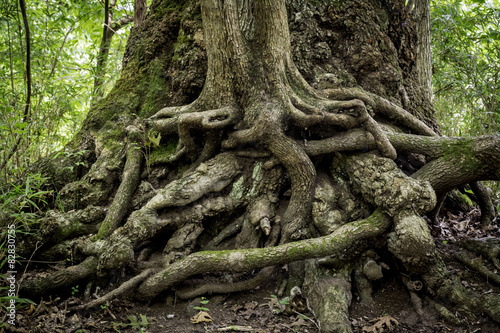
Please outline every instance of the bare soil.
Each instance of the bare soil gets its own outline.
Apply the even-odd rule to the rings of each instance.
[[[198,298],[190,301],[182,301],[175,298],[173,293],[155,301],[151,304],[139,304],[127,299],[115,300],[105,306],[88,311],[74,313],[66,310],[72,305],[82,303],[83,288],[77,288],[65,293],[75,292],[74,296],[45,299],[33,306],[18,309],[16,329],[20,332],[152,332],[175,332],[179,333],[196,332],[222,332],[226,331],[255,332],[319,332],[314,315],[306,310],[301,313],[291,311],[286,313],[278,309],[276,294],[283,275],[278,272],[273,278],[259,288],[243,293],[228,295],[207,295],[205,299]],[[355,333],[373,332],[418,332],[495,333],[500,332],[498,324],[485,317],[470,319],[457,312],[457,316],[462,323],[458,326],[453,326],[443,320],[423,297],[423,317],[417,314],[411,302],[409,293],[398,278],[388,270],[384,278],[374,285],[374,306],[361,305],[355,289],[350,312],[352,326]],[[479,213],[473,210],[467,213],[456,214],[448,213],[435,224],[431,228],[439,250],[444,256],[449,270],[459,275],[464,286],[478,293],[494,293],[500,296],[500,287],[483,279],[479,274],[468,269],[455,259],[455,251],[464,251],[457,246],[456,241],[467,238],[500,237],[500,231],[496,224],[486,232],[479,228]],[[391,268],[398,265],[387,262]],[[201,322],[193,323],[197,317]],[[203,277],[197,277],[198,284]]]

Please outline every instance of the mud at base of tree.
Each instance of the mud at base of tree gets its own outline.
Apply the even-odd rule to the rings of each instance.
[[[280,283],[286,276],[286,270],[282,267],[274,273],[268,281],[257,288],[247,292],[230,294],[206,295],[207,304],[202,304],[202,298],[185,301],[179,299],[171,292],[150,305],[137,303],[127,299],[117,299],[106,305],[85,311],[71,312],[64,310],[73,305],[83,303],[81,290],[66,301],[56,298],[45,299],[30,309],[23,309],[18,312],[17,332],[45,333],[52,332],[139,332],[142,327],[144,332],[171,332],[175,333],[240,331],[241,332],[318,332],[316,317],[306,309],[302,312],[291,310],[280,311],[277,304],[279,299],[274,297],[278,292]],[[396,272],[384,271],[384,278],[373,285],[373,304],[369,306],[360,303],[357,291],[353,289],[353,299],[350,309],[350,319],[354,333],[377,332],[414,332],[437,333],[446,332],[467,333],[471,332],[496,333],[500,331],[499,325],[486,316],[480,316],[473,319],[457,318],[461,321],[461,325],[452,325],[442,319],[435,309],[433,302],[423,297],[422,315],[418,315],[412,303],[410,295]],[[457,254],[466,252],[455,244],[473,239],[500,238],[500,228],[495,224],[488,232],[481,231],[477,208],[457,215],[447,211],[431,229],[439,252],[445,258],[446,266],[451,272],[460,272],[461,283],[473,293],[482,294],[486,293],[500,295],[500,286],[483,278],[475,271],[467,268],[456,258]],[[200,310],[196,308],[207,308],[213,322],[192,323],[192,319]],[[199,276],[192,279],[192,283],[209,282],[210,277]],[[465,222],[469,226],[465,232],[461,227]],[[141,324],[144,315],[148,324]],[[475,253],[466,253],[473,258]],[[392,262],[387,262],[391,267],[395,267]],[[76,291],[77,287],[67,293]],[[46,269],[41,274],[46,274]]]

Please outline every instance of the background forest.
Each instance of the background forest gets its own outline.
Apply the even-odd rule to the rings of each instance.
[[[40,158],[61,150],[79,129],[91,105],[107,93],[119,77],[124,50],[133,20],[134,0],[108,0],[110,12],[105,14],[104,1],[95,0],[83,1],[41,0],[27,1],[25,19],[20,6],[24,1],[1,0],[0,5],[0,140],[4,143],[0,148],[0,213],[15,216],[21,232],[37,221],[37,204],[50,197],[57,198],[58,194],[39,190],[47,180],[36,174],[27,175],[29,165]],[[500,133],[500,0],[432,0],[431,4],[434,104],[441,127],[441,134],[445,136],[475,136]],[[492,190],[499,212],[500,184],[493,182],[487,184]],[[5,187],[23,177],[28,177],[24,184]],[[0,270],[5,264],[5,256],[0,252]],[[0,244],[0,251],[5,252],[4,244]],[[30,25],[28,33],[24,20]],[[21,194],[24,200],[15,199]]]

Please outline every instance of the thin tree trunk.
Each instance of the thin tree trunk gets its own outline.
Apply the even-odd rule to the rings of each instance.
[[[20,0],[19,2],[21,9],[25,31],[26,53],[26,88],[26,100],[25,107],[22,119],[23,123],[27,123],[30,117],[31,95],[31,63],[30,30],[28,21],[27,17],[25,0]],[[16,152],[23,137],[22,135],[18,135],[16,141],[7,154],[4,160],[0,165],[0,171],[4,169],[8,162],[15,153]]]

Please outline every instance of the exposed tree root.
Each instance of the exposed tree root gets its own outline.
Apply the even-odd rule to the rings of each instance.
[[[56,272],[51,274],[46,277],[39,280],[24,280],[21,286],[20,292],[30,295],[43,295],[53,291],[59,290],[68,286],[77,284],[79,281],[89,277],[96,273],[97,269],[97,258],[93,257],[87,257],[82,263]]]
[[[183,176],[158,190],[150,191],[147,202],[138,199],[137,209],[128,216],[128,208],[141,177],[142,152],[134,146],[136,132],[129,128],[129,141],[107,146],[106,128],[95,139],[96,161],[82,179],[68,184],[61,190],[62,204],[68,208],[88,207],[75,213],[47,214],[41,234],[47,236],[47,245],[66,239],[96,232],[101,221],[97,237],[65,242],[44,252],[50,258],[69,253],[85,260],[78,265],[61,270],[39,281],[24,280],[23,291],[37,295],[68,286],[88,277],[103,277],[125,266],[136,268],[137,275],[102,297],[72,310],[88,309],[135,290],[137,299],[150,301],[159,294],[191,277],[204,273],[261,271],[251,279],[229,285],[205,285],[190,291],[180,291],[177,295],[187,298],[213,292],[234,292],[255,288],[271,275],[275,266],[307,259],[304,288],[324,332],[350,332],[348,309],[351,299],[351,273],[354,269],[363,302],[372,303],[371,281],[382,277],[381,267],[371,258],[363,257],[363,252],[377,243],[387,247],[411,275],[421,275],[424,289],[432,296],[470,312],[483,311],[500,323],[500,300],[486,294],[473,300],[457,279],[447,273],[422,215],[435,207],[437,199],[455,187],[485,179],[500,179],[500,136],[487,136],[471,139],[438,137],[430,127],[394,103],[361,89],[331,89],[318,92],[306,82],[293,62],[284,1],[253,1],[254,19],[239,23],[236,0],[201,2],[204,30],[213,32],[205,35],[208,69],[203,92],[189,105],[161,109],[148,120],[149,126],[167,136],[179,136],[176,152],[163,158],[164,163],[186,160],[193,162]],[[423,155],[427,163],[408,178],[392,160],[410,153]],[[405,281],[417,312],[422,313],[420,291],[412,281]],[[482,251],[500,268],[497,245]],[[481,187],[472,184],[481,204],[488,201]],[[442,314],[451,318],[452,312],[437,301],[435,306]],[[393,124],[417,134],[390,133]],[[291,185],[290,199],[282,199],[283,184]],[[303,131],[311,131],[314,140],[298,140]],[[111,203],[109,199],[115,188],[112,183],[121,176],[121,182]],[[334,154],[333,164],[327,157],[322,161],[314,156]],[[483,204],[485,224],[492,215]],[[392,223],[393,227],[386,238],[379,237]],[[249,42],[259,46],[259,52],[252,53]],[[494,277],[481,266],[476,266],[488,277]],[[252,26],[251,31],[242,31],[241,26]],[[108,206],[106,217],[103,209],[93,206]],[[237,157],[243,155],[256,160],[250,161]],[[335,272],[324,264],[336,265]],[[206,251],[195,252],[200,244]],[[378,119],[392,122],[384,126]],[[252,34],[251,40],[244,38],[244,34]],[[219,153],[220,149],[236,151]],[[206,230],[207,224],[217,230]],[[378,155],[366,150],[379,150]]]
[[[476,253],[485,258],[489,258],[495,267],[495,268],[500,270],[500,242],[498,239],[486,238],[485,239],[465,240],[459,242],[459,245],[471,251]]]
[[[487,279],[487,281],[491,281],[495,283],[500,285],[500,275],[499,275],[488,269],[486,265],[482,261],[480,258],[472,259],[467,254],[462,252],[462,253],[457,254],[456,258],[460,260],[463,263],[470,268],[475,270],[481,275]]]
[[[119,227],[127,211],[127,208],[131,201],[132,196],[138,185],[141,172],[142,157],[142,153],[139,147],[133,143],[129,144],[129,145],[121,182],[119,187],[107,212],[106,217],[100,226],[97,238],[102,239],[108,237],[115,229]]]
[[[492,202],[491,197],[489,193],[487,188],[480,182],[473,182],[469,184],[473,192],[479,205],[481,212],[481,227],[486,230],[492,223],[495,216],[495,209]]]
[[[423,122],[404,109],[377,95],[357,88],[341,88],[339,89],[328,89],[323,92],[328,98],[338,100],[359,99],[374,109],[374,111],[379,113],[385,117],[394,121],[398,124],[409,129],[414,133],[426,136],[437,136],[437,134]]]
[[[292,195],[287,210],[283,215],[282,238],[282,243],[293,240],[304,238],[307,234],[304,228],[309,216],[311,207],[316,173],[314,166],[309,158],[296,142],[282,134],[272,136],[266,146],[280,161],[288,171],[292,182]]]
[[[108,293],[92,301],[86,303],[82,305],[74,307],[69,309],[71,311],[76,311],[90,309],[90,308],[104,304],[131,291],[133,289],[140,283],[146,279],[149,276],[154,273],[155,269],[147,269],[142,272],[136,276],[125,282],[115,289]]]
[[[425,155],[431,161],[411,176],[415,178],[429,181],[437,194],[441,195],[457,187],[484,179],[495,179],[500,178],[498,173],[497,160],[500,156],[500,136],[484,136],[473,139],[461,138],[433,137],[426,137],[408,134],[388,133],[386,135],[399,153],[410,152]],[[354,130],[344,133],[338,134],[330,138],[317,141],[309,141],[304,149],[309,155],[313,156],[335,152],[371,149],[376,147],[374,140],[361,131]]]
[[[272,266],[263,268],[256,276],[250,279],[245,281],[228,284],[205,284],[192,290],[177,290],[176,296],[182,299],[190,299],[198,297],[203,295],[210,294],[219,294],[232,293],[250,290],[255,288],[265,283],[269,278],[272,274],[276,267]]]
[[[284,244],[274,247],[265,248],[222,251],[207,251],[194,253],[166,267],[162,271],[155,274],[139,286],[137,296],[141,299],[150,299],[161,292],[191,276],[208,272],[243,272],[253,269],[282,264],[293,261],[325,256],[351,248],[360,241],[376,236],[385,230],[390,225],[390,219],[378,211],[369,218],[344,225],[328,236]]]
[[[105,208],[91,205],[81,210],[75,210],[63,213],[53,210],[48,212],[41,222],[42,226],[38,235],[36,235],[38,241],[42,242],[45,246],[49,246],[62,239],[73,239],[80,236],[95,233],[98,231],[98,223],[105,217]],[[58,246],[59,244],[54,245]]]
[[[441,318],[444,318],[446,322],[450,323],[454,325],[460,325],[460,319],[456,317],[454,313],[453,313],[447,308],[441,304],[438,303],[426,296],[426,300],[430,306],[434,307],[439,314]]]
[[[59,192],[60,200],[60,204],[67,210],[76,209],[90,205],[100,206],[104,203],[108,203],[113,187],[113,183],[119,175],[118,172],[122,170],[126,147],[126,143],[118,143],[114,148],[98,147],[102,150],[87,174],[80,180],[66,184]]]
[[[308,297],[308,302],[310,307],[314,312],[316,318],[320,324],[321,332],[332,333],[343,332],[347,333],[352,332],[349,317],[349,309],[352,300],[351,287],[351,270],[348,265],[343,268],[332,273],[327,269],[319,267],[316,260],[306,260],[306,270],[304,285],[304,292]]]
[[[436,300],[441,300],[447,303],[447,307],[454,306],[467,316],[472,316],[475,314],[485,313],[496,322],[500,322],[500,300],[497,295],[485,294],[477,294],[464,288],[459,278],[455,276],[451,276],[441,268],[435,267],[434,268],[433,274],[423,275],[424,279],[429,290],[433,295]],[[438,286],[437,286],[433,280],[440,275],[441,278]],[[431,289],[434,287],[438,287],[436,290]]]
[[[426,269],[429,263],[429,254],[434,252],[435,246],[425,221],[420,214],[431,210],[436,202],[434,191],[427,182],[417,181],[403,174],[391,160],[378,157],[373,154],[360,154],[346,159],[346,168],[351,180],[357,183],[365,200],[378,206],[385,212],[394,218],[395,228],[388,241],[390,251],[407,266],[409,270],[416,273]],[[391,178],[386,176],[392,174]]]

